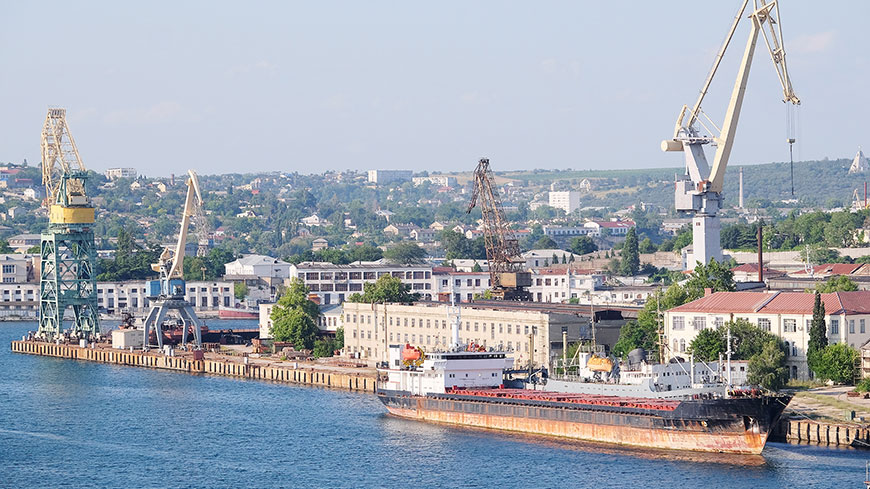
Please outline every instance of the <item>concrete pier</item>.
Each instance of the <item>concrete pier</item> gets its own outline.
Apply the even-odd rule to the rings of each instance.
[[[862,425],[825,423],[803,419],[782,419],[773,433],[773,437],[783,439],[788,442],[814,444],[833,446],[848,446],[858,448],[870,448],[870,428]]]
[[[283,365],[279,362],[266,363],[256,362],[244,363],[233,357],[209,354],[204,359],[194,360],[189,354],[180,356],[167,356],[156,352],[128,351],[99,347],[93,348],[33,341],[12,341],[11,350],[16,353],[28,354],[120,365],[171,370],[196,374],[208,374],[251,379],[272,381],[373,393],[375,392],[375,373],[361,372],[356,374],[336,372],[312,368],[293,368]]]

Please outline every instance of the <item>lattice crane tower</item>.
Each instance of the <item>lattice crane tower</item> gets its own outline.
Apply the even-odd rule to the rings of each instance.
[[[496,189],[488,158],[481,158],[473,174],[473,193],[467,210],[468,214],[477,204],[481,208],[484,227],[483,231],[493,294],[497,299],[514,300],[530,300],[530,295],[524,288],[531,285],[531,275],[527,272],[522,271],[522,261],[518,242],[505,217],[501,202]]]
[[[70,333],[73,337],[91,339],[100,335],[95,269],[96,257],[93,227],[95,219],[95,210],[86,193],[85,187],[88,175],[65,119],[65,109],[51,107],[48,111],[43,128],[41,142],[42,164],[42,180],[46,190],[45,206],[49,209],[49,227],[41,236],[41,262],[38,336],[47,339],[59,337],[63,331],[64,315],[68,307],[72,307],[73,321]]]

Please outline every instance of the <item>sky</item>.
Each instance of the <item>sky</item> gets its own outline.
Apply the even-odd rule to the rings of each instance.
[[[318,173],[328,170],[407,169],[418,171],[470,171],[480,156],[490,157],[493,170],[654,168],[683,166],[682,153],[661,153],[660,140],[670,138],[681,106],[693,103],[739,6],[739,0],[692,2],[677,0],[607,2],[409,1],[75,2],[0,2],[0,161],[38,163],[41,127],[48,107],[63,107],[85,165],[99,172],[111,167],[133,167],[147,176],[163,176],[193,168],[202,174],[272,171]],[[870,100],[865,91],[870,72],[866,19],[870,18],[870,1],[844,0],[834,9],[812,0],[782,0],[781,19],[791,80],[802,105],[796,111],[795,160],[851,158],[862,144],[870,148]],[[758,45],[731,160],[732,165],[788,161],[786,109],[772,63],[764,45]],[[704,104],[705,113],[720,124],[750,28],[744,18]]]

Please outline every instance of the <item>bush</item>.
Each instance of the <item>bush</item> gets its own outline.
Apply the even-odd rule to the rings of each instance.
[[[870,378],[865,378],[860,381],[855,387],[855,391],[860,392],[870,392]]]

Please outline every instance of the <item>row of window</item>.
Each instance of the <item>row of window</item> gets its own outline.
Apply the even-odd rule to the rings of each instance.
[[[395,271],[389,272],[383,271],[379,272],[373,271],[357,272],[345,272],[299,272],[298,277],[304,281],[347,280],[375,280],[380,277],[386,275],[390,275],[396,278],[412,280],[415,279],[431,279],[431,271]]]
[[[677,331],[681,331],[685,330],[686,324],[686,318],[681,316],[672,316],[672,330]],[[797,319],[783,319],[783,333],[793,333],[797,332]],[[692,327],[695,331],[706,329],[706,316],[696,316],[692,318]],[[768,318],[759,318],[756,326],[765,331],[771,332],[771,320]],[[831,319],[829,326],[829,334],[834,335],[839,334],[839,319]],[[866,319],[858,319],[858,331],[862,334],[866,333]],[[713,327],[717,329],[721,328],[724,324],[722,317],[714,317]],[[848,323],[850,334],[856,334],[856,320],[850,319]],[[807,319],[805,325],[808,331],[811,325],[811,320]]]

